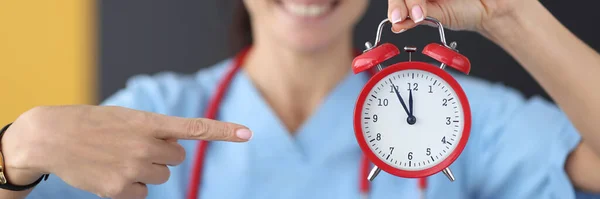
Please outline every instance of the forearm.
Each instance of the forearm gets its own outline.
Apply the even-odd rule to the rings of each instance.
[[[5,173],[8,180],[13,184],[22,186],[30,184],[37,180],[41,174],[37,175],[28,173],[16,168],[12,168],[8,164],[6,169],[5,167]],[[27,190],[19,191],[13,191],[4,189],[0,189],[0,199],[23,199],[27,197],[27,196],[35,187]]]
[[[30,184],[37,180],[41,174],[38,176],[34,174],[29,174],[26,172],[24,172],[20,169],[14,168],[7,164],[4,171],[8,180],[11,184],[18,185],[22,186]],[[35,187],[30,189],[21,191],[13,191],[5,189],[0,189],[0,199],[24,199]]]
[[[31,191],[32,190],[22,191],[14,191],[6,190],[2,189],[1,191],[0,189],[0,199],[25,199],[27,196]]]
[[[23,143],[15,140],[16,137],[22,136],[17,125],[13,125],[5,132],[0,141],[0,149],[2,153],[4,162],[3,167],[4,175],[10,184],[21,186],[30,185],[40,178],[43,174],[32,170],[30,167],[30,158],[26,156],[28,150],[23,148]],[[26,197],[34,188],[29,188],[31,189],[20,191],[13,191],[5,189],[0,189],[0,199],[21,199]]]
[[[515,11],[512,15],[490,22],[483,34],[506,50],[534,77],[568,116],[589,146],[600,156],[600,129],[597,124],[597,120],[600,116],[600,94],[597,87],[600,83],[600,55],[580,40],[566,28],[547,10],[538,1],[524,1],[524,6],[521,7],[522,11]]]

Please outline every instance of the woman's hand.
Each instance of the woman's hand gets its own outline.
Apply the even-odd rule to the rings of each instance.
[[[425,16],[430,16],[439,20],[447,28],[455,30],[467,30],[476,31],[485,34],[490,24],[494,24],[496,20],[500,20],[504,18],[509,17],[515,12],[522,10],[525,4],[535,0],[389,0],[388,13],[388,18],[394,25],[392,31],[399,33],[409,29],[423,22]],[[410,15],[410,19],[406,18]]]
[[[2,150],[4,154],[8,178],[12,183],[24,185],[31,183],[45,173],[55,174],[70,185],[96,194],[101,197],[120,198],[144,198],[147,194],[146,184],[162,184],[168,180],[170,173],[167,165],[178,165],[185,159],[185,149],[175,141],[179,139],[220,140],[238,142],[248,141],[252,133],[244,127],[239,125],[204,119],[184,119],[117,107],[81,106],[65,106],[63,107],[41,107],[30,110],[17,119],[5,134],[2,140]]]

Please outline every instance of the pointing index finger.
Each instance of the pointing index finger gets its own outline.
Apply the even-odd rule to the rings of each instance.
[[[220,141],[243,142],[250,140],[252,136],[252,132],[247,127],[237,124],[202,118],[185,118],[165,116],[161,116],[155,119],[160,121],[154,123],[158,124],[157,129],[154,134],[155,137],[161,139],[167,139],[172,138],[176,139],[195,140]]]

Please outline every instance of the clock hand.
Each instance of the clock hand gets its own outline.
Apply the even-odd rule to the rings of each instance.
[[[412,93],[412,89],[409,89],[409,106],[410,116],[414,116],[413,107],[413,100]]]
[[[416,119],[414,115],[413,108],[413,100],[412,89],[409,89],[409,108],[410,113],[408,118],[407,119],[408,124],[412,125],[416,123]]]
[[[408,109],[405,103],[402,98],[397,89],[391,80],[390,78],[390,82],[392,85],[392,87],[396,94],[398,98],[404,109],[409,117],[411,116],[411,114]]]

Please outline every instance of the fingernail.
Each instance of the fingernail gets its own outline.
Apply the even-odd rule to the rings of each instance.
[[[394,9],[391,14],[391,22],[394,23],[398,23],[402,21],[401,14],[399,10],[398,9]]]
[[[423,12],[420,6],[418,5],[414,5],[411,10],[412,14],[411,18],[412,18],[415,23],[418,23],[424,20],[424,17]]]
[[[398,34],[406,31],[406,29],[402,29],[399,31],[395,31],[392,27],[392,32]]]
[[[250,140],[252,138],[253,134],[250,130],[246,129],[240,129],[235,132],[235,133],[238,138],[245,140]]]

